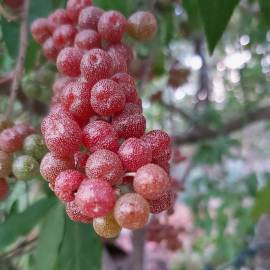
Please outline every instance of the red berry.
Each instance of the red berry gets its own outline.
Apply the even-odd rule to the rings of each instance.
[[[153,39],[157,31],[157,23],[156,19],[152,13],[145,11],[139,11],[135,13],[128,19],[128,31],[129,35],[136,39],[140,41],[148,41],[152,39]]]
[[[121,87],[115,82],[109,79],[104,79],[95,84],[92,89],[91,94],[91,105],[95,112],[102,116],[109,116],[121,111],[124,109],[126,99]]]
[[[157,158],[164,155],[164,153],[166,153],[170,147],[171,142],[170,137],[166,132],[159,130],[154,130],[145,134],[142,138],[151,148],[152,149],[153,157]]]
[[[21,149],[22,148],[23,138],[14,128],[10,128],[3,130],[0,134],[0,149],[4,151],[5,152],[10,153],[15,152]]]
[[[131,171],[136,171],[141,167],[151,162],[152,158],[152,152],[150,148],[148,146],[143,140],[136,138],[129,138],[121,145],[119,149],[118,154],[126,170]]]
[[[141,195],[134,193],[127,193],[118,199],[115,206],[114,211],[114,216],[117,222],[121,227],[133,230],[141,228],[148,222],[149,214],[149,206],[147,202]]]
[[[97,26],[100,18],[104,12],[105,11],[97,7],[91,6],[89,7],[87,7],[81,10],[80,15],[79,13],[78,25],[80,29],[90,29],[97,30]]]
[[[80,75],[80,63],[83,56],[83,52],[80,49],[72,47],[68,47],[61,50],[57,58],[57,63],[56,61],[58,71],[63,74],[67,76],[74,77],[76,77]]]
[[[168,161],[169,160],[163,159],[154,159],[153,157],[152,163],[156,164],[157,165],[165,170],[167,174],[170,174],[170,165]]]
[[[47,40],[51,35],[51,33],[48,26],[48,20],[44,18],[41,18],[34,20],[31,26],[31,31],[32,35],[36,42],[37,42],[41,44]]]
[[[154,214],[158,214],[166,210],[170,209],[173,205],[174,204],[176,195],[172,190],[168,190],[168,191],[164,193],[161,197],[155,200],[148,200],[148,201],[150,208],[150,212]]]
[[[40,172],[44,179],[52,184],[53,188],[54,186],[55,180],[58,175],[63,171],[74,168],[74,164],[72,160],[70,159],[64,159],[57,157],[52,153],[47,153],[43,158],[40,164]]]
[[[122,182],[122,178],[124,174],[124,172],[122,164],[117,154],[108,150],[102,149],[104,150],[99,150],[92,154],[87,161],[86,166],[86,175],[87,175],[89,179],[94,179],[93,178],[102,180],[107,181],[112,185],[120,184]]]
[[[56,48],[60,49],[64,47],[72,46],[76,35],[77,31],[75,27],[69,24],[65,24],[57,27],[53,34],[53,38],[54,44],[56,47]]]
[[[55,181],[54,190],[57,197],[64,202],[70,202],[74,200],[75,198],[75,194],[77,191],[81,183],[85,178],[85,175],[78,171],[74,170],[65,170],[58,175]]]
[[[148,164],[144,166],[140,168],[139,168],[134,177],[133,186],[135,191],[140,194],[146,199],[151,200],[155,200],[159,198],[170,188],[171,184],[170,178],[169,177],[167,173],[160,167],[154,164]]]
[[[75,168],[80,171],[84,172],[85,170],[86,163],[89,157],[89,154],[88,154],[84,152],[79,152],[79,151],[74,154],[74,160]]]
[[[63,91],[66,85],[67,85],[71,82],[75,81],[76,79],[68,77],[60,77],[56,78],[53,84],[52,88],[53,92],[55,95],[59,95],[60,98],[63,93]]]
[[[43,47],[43,52],[46,58],[49,60],[55,61],[59,52],[59,50],[55,47],[52,37],[48,38],[43,44],[42,49]]]
[[[114,74],[120,72],[127,72],[128,69],[127,64],[127,63],[124,56],[117,52],[111,51],[108,52],[112,60],[112,74]]]
[[[13,11],[17,11],[22,8],[22,7],[24,4],[25,0],[5,0],[2,2],[6,3],[4,4],[13,10]]]
[[[116,43],[120,42],[124,34],[127,29],[127,21],[126,19],[120,12],[111,10],[113,11],[110,11],[104,12],[100,19],[98,23],[98,31],[103,39],[110,42],[115,43]]]
[[[92,4],[92,0],[68,0],[66,8],[67,13],[69,17],[73,22],[77,23],[78,17],[81,10],[87,6],[91,6]]]
[[[7,181],[5,180],[7,179],[1,178],[0,179],[0,201],[4,200],[6,198],[9,191],[9,186]]]
[[[91,85],[88,83],[84,83],[79,81],[75,81],[68,84],[64,89],[62,96],[62,104],[64,105],[65,109],[69,111],[73,116],[74,118],[80,122],[87,122],[88,120],[94,113],[91,107],[90,102],[90,97]]]
[[[78,207],[74,200],[73,202],[68,202],[66,205],[66,212],[68,216],[72,221],[77,222],[81,222],[87,224],[91,224],[92,222],[92,218],[90,218],[81,213],[81,212]]]
[[[83,130],[83,143],[86,148],[93,152],[100,149],[106,149],[115,152],[118,150],[119,146],[119,140],[116,132],[113,128],[112,125],[104,121],[98,120],[96,121],[90,122]]]
[[[114,74],[111,79],[120,84],[126,84],[133,85],[134,87],[136,86],[135,81],[133,77],[126,73],[116,73],[118,74]]]
[[[89,217],[95,218],[103,216],[111,212],[114,206],[116,198],[113,190],[111,186],[108,182],[100,180],[94,179],[85,179],[81,184],[75,196],[75,201],[82,213]]]
[[[69,157],[73,155],[77,150],[78,152],[82,139],[82,133],[80,128],[76,122],[72,119],[63,114],[63,116],[57,115],[49,115],[48,118],[47,127],[44,133],[45,142],[49,150],[54,153],[60,157]]]
[[[126,102],[134,103],[137,104],[139,99],[139,98],[136,87],[131,84],[126,84],[122,83],[120,84],[121,86],[123,91],[124,91],[126,98]]]
[[[140,137],[144,134],[146,126],[146,120],[142,114],[141,116],[141,111],[138,105],[131,103],[126,103],[126,104],[124,111],[112,117],[112,124],[117,133],[120,138]]]
[[[22,123],[18,124],[15,124],[13,127],[13,128],[23,139],[27,137],[29,135],[34,133],[35,131],[35,129],[33,127],[26,123]]]
[[[99,34],[96,31],[89,29],[87,30],[83,30],[81,31],[76,35],[74,43],[77,48],[84,50],[89,50],[95,48],[100,48],[101,46],[101,39]]]
[[[68,16],[66,10],[62,9],[56,9],[48,18],[48,26],[51,32],[53,33],[56,28],[61,25],[66,24],[72,24],[72,22],[70,18]]]
[[[124,56],[125,59],[128,65],[132,62],[133,58],[133,52],[131,48],[126,44],[122,43],[119,43],[115,44],[111,44],[108,49],[108,52],[116,52]]]
[[[88,81],[94,84],[95,83],[102,79],[108,78],[110,76],[112,69],[112,60],[108,53],[101,49],[96,48],[98,49],[93,49],[91,50],[83,56],[80,67],[82,76]]]

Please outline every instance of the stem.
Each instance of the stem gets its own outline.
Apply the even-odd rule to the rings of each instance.
[[[131,258],[131,264],[130,266],[131,270],[143,270],[144,253],[145,237],[146,232],[146,228],[138,230],[136,230],[134,231],[132,236],[133,248],[133,252]]]
[[[20,85],[24,70],[24,65],[27,48],[28,40],[28,16],[29,4],[30,0],[25,0],[23,8],[22,13],[20,28],[20,36],[19,51],[15,70],[14,75],[11,86],[7,109],[6,110],[6,116],[10,116],[12,112],[15,100],[16,100],[17,95]]]
[[[0,3],[0,15],[5,18],[8,22],[15,21],[18,19],[18,16],[16,16],[12,14],[10,14]]]
[[[132,172],[128,172],[130,173],[125,173],[124,177],[125,175],[125,177],[128,176],[134,177],[136,173]]]

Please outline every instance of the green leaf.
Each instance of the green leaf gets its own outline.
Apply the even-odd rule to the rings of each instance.
[[[23,236],[30,232],[35,226],[42,218],[51,208],[55,204],[56,200],[54,199],[49,199],[45,198],[40,200],[22,212],[11,216],[2,224],[0,224],[0,250],[2,250],[12,243],[17,240],[18,237]]]
[[[55,270],[101,270],[101,260],[102,250],[100,238],[94,232],[91,225],[75,223],[71,221],[66,216],[65,230],[63,242],[60,251],[57,264]]]
[[[204,27],[207,39],[208,45],[209,50],[212,55],[215,47],[223,34],[235,8],[239,2],[239,0],[198,0],[199,8]]]
[[[190,26],[195,29],[200,28],[201,24],[201,21],[199,9],[197,0],[183,0],[183,7],[188,15],[188,19],[189,23]]]
[[[268,0],[259,0],[259,1],[261,12],[263,16],[264,21],[268,24],[270,24],[270,15],[269,17],[270,11],[270,1]]]
[[[270,179],[268,179],[268,182],[264,188],[258,191],[256,196],[255,203],[252,210],[252,216],[256,219],[258,219],[262,214],[267,213],[270,211]]]
[[[40,17],[47,17],[49,14],[53,9],[53,5],[51,1],[37,0],[33,0],[35,1],[30,1],[29,14],[29,21],[30,23],[34,20]]]
[[[36,270],[53,270],[55,266],[57,260],[58,254],[59,249],[63,238],[65,221],[64,208],[62,204],[58,203],[55,207],[51,208],[47,214],[40,230],[40,231],[36,253]]]

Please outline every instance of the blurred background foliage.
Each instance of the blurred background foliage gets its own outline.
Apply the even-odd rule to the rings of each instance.
[[[147,1],[133,0],[94,0],[95,4],[105,9],[118,9],[128,17],[137,9],[150,10],[157,16],[159,24],[158,35],[153,42],[145,44],[135,44],[136,57],[131,67],[131,73],[138,79],[138,88],[143,99],[144,112],[148,120],[148,128],[161,128],[169,132],[173,139],[173,153],[184,156],[176,161],[172,160],[172,174],[183,187],[176,204],[186,207],[191,214],[187,217],[180,209],[174,225],[191,223],[192,227],[185,228],[181,246],[166,254],[166,258],[153,259],[153,248],[146,247],[145,269],[234,269],[255,269],[257,251],[253,244],[256,238],[256,225],[261,216],[270,211],[270,128],[268,120],[270,116],[270,89],[269,85],[270,65],[270,15],[270,2],[266,0],[151,0]],[[113,259],[115,254],[91,230],[88,226],[71,223],[64,214],[63,207],[55,200],[39,178],[25,183],[12,181],[11,193],[6,201],[0,203],[0,269],[47,270],[72,270],[101,269],[102,250],[105,246]],[[18,119],[27,119],[37,127],[51,97],[51,88],[55,68],[44,60],[40,48],[29,35],[29,43],[25,65],[25,73],[20,94],[15,104],[14,117]],[[0,17],[0,111],[4,112],[19,44],[19,24]],[[66,5],[64,0],[31,0],[29,24],[36,18],[46,16],[54,9]],[[162,249],[162,243],[156,248]]]

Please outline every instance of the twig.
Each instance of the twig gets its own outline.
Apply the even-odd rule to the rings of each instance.
[[[14,15],[9,13],[2,5],[1,3],[0,6],[0,15],[3,17],[9,22],[15,21],[19,19],[19,16]]]
[[[24,63],[27,49],[28,39],[28,19],[29,1],[31,0],[25,0],[22,12],[21,22],[20,29],[20,41],[18,57],[14,74],[13,80],[11,86],[10,95],[7,108],[6,111],[6,116],[10,115],[13,109],[14,102],[15,102],[20,85],[24,70]]]

